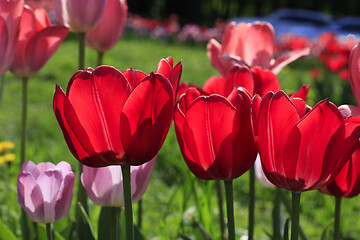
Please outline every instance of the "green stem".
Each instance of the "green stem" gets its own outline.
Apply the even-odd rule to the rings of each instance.
[[[27,129],[26,131],[27,116],[27,112],[28,92],[28,79],[29,78],[25,77],[22,80],[22,104],[21,125],[21,135],[20,156],[20,169],[21,167],[25,161],[26,157],[26,135]],[[29,230],[27,222],[27,216],[24,210],[22,208],[21,217],[21,224],[22,234],[23,240],[28,240],[29,238]]]
[[[103,61],[104,52],[98,52],[97,59],[97,66],[98,66],[102,65]]]
[[[132,207],[131,183],[130,168],[130,166],[121,165],[123,180],[124,201],[125,205],[125,213],[126,233],[126,240],[133,240],[134,238],[133,218]]]
[[[249,200],[248,219],[248,240],[253,240],[254,230],[255,217],[254,213],[255,207],[255,177],[254,166],[252,166],[250,170],[249,178],[250,178],[249,184],[250,192]]]
[[[276,192],[274,200],[273,215],[273,229],[274,239],[281,239],[281,189],[276,187]]]
[[[300,203],[300,199],[301,193],[293,192],[292,193],[292,205],[291,224],[291,240],[298,240],[299,234],[299,221]]]
[[[291,204],[289,199],[285,193],[286,192],[279,188],[278,189],[279,193],[280,193],[282,203],[283,202],[286,209],[289,214],[291,214],[292,208],[291,209]],[[301,239],[305,240],[309,240],[308,239],[303,230],[301,226],[299,224],[299,228],[300,234]]]
[[[26,77],[25,76],[22,80],[22,104],[21,131],[21,144],[20,163],[20,167],[22,166],[25,161],[26,157],[26,145],[27,125],[27,112],[28,92],[28,78]]]
[[[3,96],[5,85],[6,80],[5,73],[1,76],[0,91],[0,107],[1,109],[1,105],[3,97]]]
[[[85,66],[85,33],[78,33],[78,37],[79,49],[78,47],[79,63],[78,61],[79,70],[84,70]]]
[[[222,190],[220,182],[220,180],[216,180],[217,197],[218,199],[219,216],[219,220],[221,235],[221,240],[225,239],[224,238],[225,226],[224,219],[223,202],[222,194]]]
[[[51,228],[51,223],[47,223],[46,225],[47,237],[48,240],[53,240],[53,236]]]
[[[335,197],[335,213],[334,230],[334,240],[340,240],[341,233],[340,232],[340,227],[341,209],[341,197]]]
[[[233,184],[232,180],[224,180],[226,196],[227,213],[228,225],[228,239],[231,240],[235,240],[235,234],[234,219],[233,200]]]
[[[142,200],[141,198],[138,202],[138,223],[137,225],[138,229],[141,229],[142,223]]]
[[[29,229],[27,223],[27,215],[25,211],[23,210],[25,209],[21,209],[21,223],[22,239],[25,240],[30,240],[30,238],[29,233],[30,235]]]

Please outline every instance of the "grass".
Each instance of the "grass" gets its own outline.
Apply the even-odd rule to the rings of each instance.
[[[178,147],[173,126],[160,153],[148,188],[143,200],[143,226],[141,230],[146,239],[177,239],[180,233],[196,239],[203,239],[200,227],[195,227],[199,222],[213,239],[219,239],[219,228],[218,224],[219,210],[217,206],[214,181],[203,181],[194,177],[185,164]],[[65,89],[70,78],[77,70],[77,42],[71,39],[64,42],[60,48],[42,70],[29,80],[29,104],[27,158],[35,162],[50,161],[56,163],[63,160],[69,162],[76,170],[77,162],[68,149],[52,110],[52,101],[56,83]],[[210,66],[205,47],[173,44],[159,40],[153,41],[147,39],[125,38],[118,43],[114,50],[105,54],[104,63],[122,70],[132,67],[148,73],[155,70],[160,59],[169,56],[174,58],[175,63],[182,60],[183,66],[182,80],[202,86],[207,78],[218,73]],[[316,191],[302,193],[300,222],[310,239],[318,239],[327,225],[332,230],[334,199]],[[291,64],[278,75],[284,90],[289,93],[294,92],[304,83],[321,86],[336,86],[329,89],[339,89],[328,98],[342,104],[344,97],[350,95],[349,101],[353,101],[347,87],[345,92],[341,90],[349,84],[341,82],[332,73],[315,83],[308,74],[310,67],[319,66],[316,60],[312,59]],[[0,116],[0,140],[9,140],[15,142],[17,147],[15,151],[19,157],[20,136],[21,80],[8,72]],[[16,200],[16,179],[19,169],[19,159],[16,159],[9,170],[10,177],[1,176],[0,193],[0,212],[2,221],[19,237],[20,231],[19,219],[20,208]],[[271,215],[274,190],[264,188],[256,182],[255,239],[268,239],[266,232],[271,233]],[[238,238],[246,232],[247,227],[248,183],[248,172],[234,181],[235,215],[235,225]],[[342,232],[346,239],[360,239],[360,221],[358,217],[360,213],[360,202],[355,198],[343,200],[342,217]],[[90,204],[90,217],[96,233],[98,218],[100,207]],[[323,97],[318,89],[312,87],[309,94],[309,104],[312,105]],[[96,54],[93,50],[87,49],[86,56],[86,66],[95,68]],[[56,229],[60,231],[66,228],[67,222],[75,216],[73,206],[68,218],[56,224]],[[2,171],[6,173],[6,166],[1,165]],[[136,223],[136,205],[134,205]],[[286,219],[288,214],[284,211]]]

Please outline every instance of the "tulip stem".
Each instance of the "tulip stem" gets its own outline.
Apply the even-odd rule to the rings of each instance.
[[[26,145],[27,121],[27,112],[28,92],[28,78],[26,77],[25,76],[22,80],[22,108],[21,127],[21,144],[20,163],[20,167],[22,166],[25,161],[26,157]]]
[[[130,168],[130,166],[122,165],[121,167],[123,179],[124,202],[125,204],[125,214],[126,234],[126,240],[133,240],[134,238],[133,218],[132,207],[131,183]]]
[[[341,236],[340,230],[340,226],[341,208],[341,197],[335,197],[335,212],[334,229],[334,240],[340,240],[340,234]]]
[[[5,73],[1,76],[0,91],[0,107],[1,109],[1,105],[3,97],[3,96],[5,85],[6,80]]]
[[[21,136],[20,157],[20,169],[21,167],[25,161],[26,155],[26,133],[27,111],[28,91],[28,79],[29,78],[25,77],[22,80],[22,105],[21,126]],[[24,210],[22,208],[21,219],[21,225],[23,240],[28,240],[29,238],[29,230],[27,222],[27,216]]]
[[[79,58],[79,70],[84,70],[85,66],[85,33],[78,33],[78,40],[79,46],[78,50]]]
[[[222,195],[223,197],[221,185],[220,182],[220,180],[216,180],[217,197],[218,199],[219,216],[219,221],[221,233],[221,238],[219,239],[223,240],[224,238],[225,227],[224,218],[223,204],[223,200]]]
[[[276,192],[274,200],[273,215],[273,229],[274,239],[281,239],[282,234],[281,233],[281,189],[277,187],[276,188]]]
[[[141,198],[138,202],[138,223],[137,225],[138,229],[141,229],[142,223],[142,200]]]
[[[97,66],[98,66],[102,65],[103,61],[104,52],[102,52],[98,51],[97,60]]]
[[[235,234],[234,219],[233,200],[233,181],[231,180],[224,180],[226,196],[227,213],[228,225],[228,239],[231,240],[235,240]]]
[[[299,221],[300,203],[300,199],[301,193],[293,192],[292,193],[292,205],[291,224],[291,240],[298,240],[299,234]]]
[[[254,167],[253,165],[250,169],[249,180],[249,186],[250,190],[248,216],[248,240],[253,240],[254,230],[254,222],[255,216],[254,218],[255,200],[255,176]]]
[[[51,223],[47,223],[46,225],[47,237],[48,240],[53,240],[53,235],[51,227]]]

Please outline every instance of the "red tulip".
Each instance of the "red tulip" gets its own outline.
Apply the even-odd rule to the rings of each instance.
[[[2,75],[9,69],[13,59],[17,45],[20,28],[20,23],[21,17],[24,7],[24,0],[8,0],[6,1],[0,1],[0,44],[0,75]]]
[[[199,178],[208,180],[213,179],[230,180],[238,177],[248,170],[253,164],[255,160],[257,152],[252,133],[250,121],[250,107],[251,95],[243,88],[235,89],[228,98],[219,95],[201,96],[199,92],[194,88],[190,88],[179,100],[174,113],[174,120],[176,133],[179,145],[183,156],[190,170]]]
[[[353,49],[351,52],[349,60],[349,75],[351,87],[354,96],[358,107],[359,105],[360,107],[360,46],[358,43]]]
[[[359,145],[352,155],[335,179],[327,185],[319,189],[321,192],[338,197],[342,197],[351,198],[356,196],[360,194],[360,149]]]
[[[58,85],[56,89],[53,106],[55,114],[63,133],[68,146],[75,158],[85,165],[92,167],[101,167],[111,165],[140,165],[150,160],[157,154],[165,139],[172,120],[175,97],[170,81],[162,75],[157,73],[148,75],[136,70],[130,69],[122,73],[113,67],[101,66],[94,70],[90,69],[79,71],[71,78],[67,88],[66,95]]]
[[[207,46],[208,56],[212,65],[225,77],[232,65],[231,58],[251,67],[257,66],[267,70],[271,70],[275,74],[279,73],[283,67],[302,56],[309,54],[309,48],[298,49],[287,53],[274,60],[275,46],[275,35],[274,30],[271,24],[266,22],[256,22],[252,24],[241,23],[237,24],[233,23],[227,25],[221,44],[214,39],[210,40]]]
[[[343,116],[336,106],[327,100],[320,101],[312,110],[306,105],[304,101],[298,98],[290,99],[282,90],[275,93],[270,92],[265,95],[262,100],[259,96],[255,96],[252,102],[252,115],[251,117],[255,141],[256,141],[261,158],[263,169],[269,181],[278,186],[294,192],[301,192],[318,188],[327,184],[333,180],[347,161],[354,150],[358,143],[358,132],[360,129],[360,117],[352,117],[344,120]]]
[[[104,12],[106,6],[107,0],[52,0],[55,16],[59,23],[69,28],[71,31],[84,33],[89,31],[95,28],[99,22]]]
[[[90,48],[94,49],[99,52],[105,52],[113,48],[120,38],[124,29],[127,17],[128,8],[127,5],[126,0],[107,0],[106,8],[102,17],[99,24],[91,31],[87,32],[86,37],[86,43]]]
[[[28,77],[36,73],[49,59],[55,52],[66,37],[68,33],[68,29],[63,26],[50,26],[50,20],[45,10],[40,8],[34,10],[27,6],[24,9],[23,14],[21,19],[19,39],[13,63],[10,68],[11,72],[18,76],[24,77]]]

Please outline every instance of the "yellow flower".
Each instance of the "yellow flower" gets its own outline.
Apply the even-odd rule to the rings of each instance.
[[[2,156],[0,156],[0,165],[5,163],[7,162],[11,162],[15,160],[15,154],[12,153],[8,153]]]
[[[9,141],[3,141],[1,142],[0,143],[0,152],[4,152],[10,149],[13,149],[15,146],[13,142]]]

